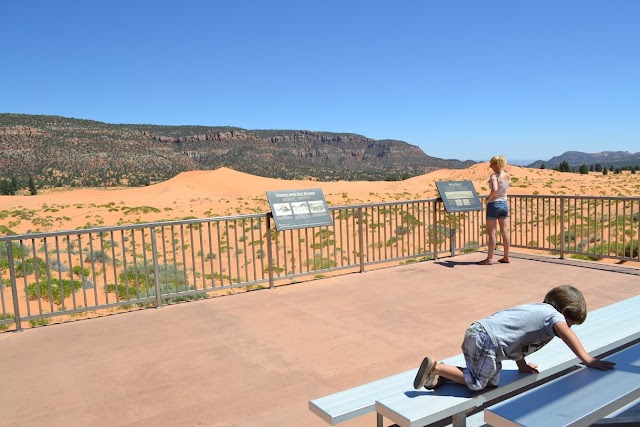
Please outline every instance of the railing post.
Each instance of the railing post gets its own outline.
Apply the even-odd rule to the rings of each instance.
[[[438,259],[438,228],[436,227],[437,211],[437,203],[442,199],[437,199],[433,204],[433,221],[432,223],[433,231],[432,235],[433,239],[433,259],[436,260]]]
[[[455,256],[456,246],[456,241],[455,243],[456,237],[456,229],[454,228],[450,228],[450,233],[449,239],[450,237],[451,258]]]
[[[270,212],[267,216],[266,220],[267,242],[267,257],[268,263],[269,285],[269,289],[274,289],[274,285],[273,270],[274,267],[273,262],[272,245],[271,232],[271,216]]]
[[[358,208],[359,230],[359,244],[360,266],[360,273],[363,273],[365,271],[364,252],[364,230],[362,222],[363,222],[363,217],[362,208],[360,207]]]
[[[9,241],[7,245],[7,252],[12,292],[12,297],[14,308],[14,318],[16,326],[16,332],[22,332],[21,319],[19,305],[17,288],[15,272],[15,268],[13,256],[13,242]]]
[[[156,300],[156,308],[161,308],[162,304],[160,292],[159,276],[158,257],[156,237],[155,227],[151,227],[151,232],[152,257],[154,272],[154,285]]]
[[[565,239],[565,233],[564,214],[565,198],[561,196],[560,201],[560,210],[561,214],[560,223],[561,227],[560,240],[560,259],[564,259]]]

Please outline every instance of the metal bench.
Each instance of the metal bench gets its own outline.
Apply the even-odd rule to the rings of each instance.
[[[432,398],[453,386],[457,395],[468,391],[467,395],[454,396],[443,404],[449,408],[432,417],[438,420],[455,415],[458,424],[462,423],[467,410],[481,405],[490,399],[495,399],[491,393],[503,388],[503,387],[478,395],[474,395],[463,387],[448,384],[434,392],[413,391],[412,384],[418,368],[411,370],[323,397],[309,401],[309,409],[330,425],[336,425],[345,421],[376,411],[378,426],[383,426],[383,414],[393,420],[395,416],[386,410],[385,406],[389,400],[405,396],[409,407],[416,401],[420,402],[417,406],[426,406],[434,410],[435,401],[424,402],[423,395],[428,395]],[[640,338],[640,295],[590,312],[585,324],[574,326],[574,331],[578,334],[587,350],[596,355],[602,354]],[[516,371],[515,363],[505,362],[502,380],[505,386],[509,383],[508,387],[497,394],[501,396],[525,386],[572,368],[579,362],[562,341],[556,339],[527,359],[540,365],[543,372],[537,375],[521,374]],[[442,361],[452,365],[463,365],[464,361],[461,354]],[[458,403],[465,409],[455,410]],[[454,408],[449,407],[450,402]]]
[[[613,371],[601,371],[584,367],[550,382],[493,406],[484,410],[484,420],[493,427],[542,426],[550,427],[571,426],[588,426],[616,410],[640,398],[640,344],[636,344],[607,358],[617,364]]]
[[[378,417],[378,424],[382,425],[383,419],[387,418],[402,427],[420,427],[452,417],[453,426],[465,426],[467,413],[479,407],[486,406],[549,381],[549,379],[577,368],[580,361],[561,340],[555,339],[539,351],[529,356],[526,360],[538,364],[541,370],[540,374],[523,374],[518,372],[514,362],[508,361],[503,363],[503,370],[499,387],[478,393],[474,393],[458,384],[447,384],[433,391],[414,391],[410,383],[406,384],[404,391],[393,396],[388,396],[377,399],[375,406]],[[640,339],[640,295],[591,312],[584,325],[578,325],[573,328],[590,354],[597,356],[613,351]]]
[[[376,400],[404,392],[412,384],[418,368],[411,370],[369,383],[346,390],[324,397],[309,401],[309,409],[330,425],[336,425],[343,422],[375,411],[375,404]],[[463,364],[464,360],[461,354],[443,361],[445,363],[455,365]],[[378,415],[378,426],[382,425],[382,418]]]

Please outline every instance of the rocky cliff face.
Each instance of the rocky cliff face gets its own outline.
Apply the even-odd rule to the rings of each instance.
[[[440,159],[428,156],[419,148],[401,141],[387,140],[374,140],[360,135],[290,130],[249,130],[227,127],[133,125],[115,125],[92,121],[50,116],[0,114],[0,176],[26,178],[31,174],[39,185],[109,186],[116,185],[142,185],[168,179],[183,171],[215,169],[223,166],[244,172],[262,176],[288,179],[313,178],[321,180],[380,180],[405,178],[441,168],[464,168],[474,163]]]

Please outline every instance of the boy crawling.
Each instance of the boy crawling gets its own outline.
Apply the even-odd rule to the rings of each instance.
[[[433,358],[424,357],[414,381],[414,389],[423,388],[433,389],[448,380],[467,385],[468,388],[475,391],[498,386],[503,360],[515,360],[520,372],[538,373],[537,365],[525,361],[524,357],[536,351],[546,344],[555,336],[559,336],[580,360],[587,366],[603,370],[612,369],[615,364],[594,358],[587,353],[575,333],[570,329],[572,325],[584,323],[587,315],[586,302],[581,292],[573,286],[559,286],[550,290],[545,297],[543,303],[531,303],[500,311],[490,316],[473,323],[467,330],[462,345],[462,349],[467,368],[461,368],[436,362]]]

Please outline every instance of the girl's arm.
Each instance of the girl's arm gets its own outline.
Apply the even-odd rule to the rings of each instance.
[[[498,179],[495,173],[490,176],[489,184],[490,192],[487,199],[487,203],[489,203],[493,202],[496,196],[496,192],[498,188],[498,183],[497,181]]]
[[[615,363],[597,359],[587,353],[576,334],[571,330],[567,323],[559,321],[554,324],[554,329],[558,335],[572,351],[586,366],[603,370],[612,369]]]

